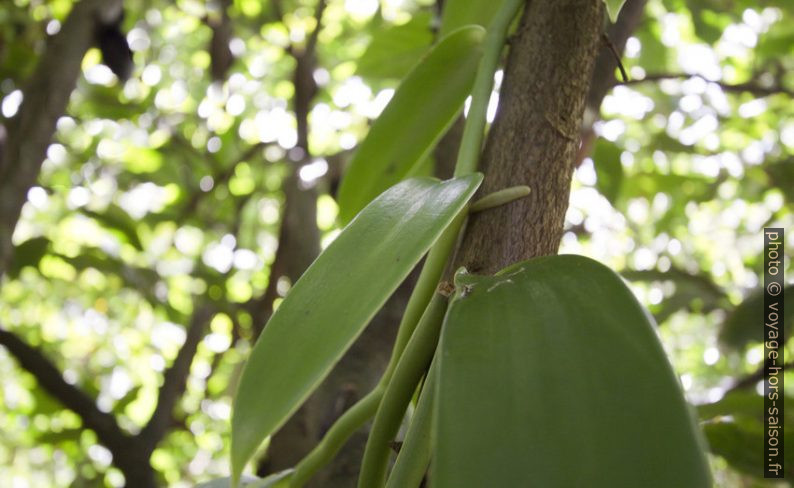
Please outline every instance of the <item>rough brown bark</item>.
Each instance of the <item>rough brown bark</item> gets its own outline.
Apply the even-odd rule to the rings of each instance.
[[[512,42],[501,93],[499,111],[489,134],[481,166],[485,178],[480,195],[515,185],[527,185],[533,190],[529,196],[503,206],[476,214],[472,217],[457,259],[460,264],[477,273],[492,273],[512,263],[532,257],[557,253],[562,233],[565,213],[567,209],[574,158],[580,142],[579,132],[596,56],[599,48],[604,6],[600,0],[562,0],[553,2],[529,2],[523,14],[519,28]]]
[[[52,37],[32,76],[23,90],[24,98],[17,115],[8,122],[8,138],[0,158],[0,256],[0,277],[4,273],[13,250],[11,238],[29,190],[37,180],[40,169],[55,130],[57,119],[62,116],[81,70],[82,57],[94,42],[94,29],[98,18],[105,18],[105,13],[120,6],[120,0],[82,0],[75,5],[59,32]]]

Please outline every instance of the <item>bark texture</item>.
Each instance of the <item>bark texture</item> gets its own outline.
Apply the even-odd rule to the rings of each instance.
[[[573,164],[580,141],[580,126],[602,32],[604,9],[601,0],[560,0],[553,2],[530,2],[524,11],[518,31],[512,41],[501,93],[499,110],[490,132],[482,159],[481,169],[486,176],[479,195],[516,185],[527,185],[533,190],[529,196],[500,207],[475,214],[471,219],[457,258],[458,263],[477,273],[492,273],[512,263],[532,257],[557,253],[568,203]]]

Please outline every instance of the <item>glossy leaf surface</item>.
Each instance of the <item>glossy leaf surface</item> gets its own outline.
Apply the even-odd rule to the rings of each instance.
[[[338,199],[340,220],[345,224],[370,201],[383,191],[406,177],[431,149],[462,109],[464,102],[470,91],[481,54],[481,45],[485,31],[479,26],[469,26],[458,30],[443,39],[424,56],[403,81],[387,106],[375,122],[353,157],[341,184]]]
[[[620,278],[608,268],[588,258],[567,255],[541,258],[510,267],[494,277],[457,276],[458,291],[449,310],[442,332],[438,390],[434,482],[435,488],[498,487],[603,487],[634,486],[666,488],[710,487],[709,473],[699,435],[679,385],[646,314]]]
[[[459,213],[481,182],[482,175],[476,174],[443,182],[429,178],[409,179],[387,190],[363,210],[316,260],[295,284],[268,323],[253,350],[243,372],[235,401],[232,424],[232,457],[233,473],[240,475],[245,464],[262,441],[279,427],[316,387],[453,218]]]

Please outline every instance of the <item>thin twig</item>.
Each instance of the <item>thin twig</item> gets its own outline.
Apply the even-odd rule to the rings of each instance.
[[[144,443],[152,449],[157,445],[171,426],[173,421],[173,410],[176,403],[181,397],[185,390],[186,382],[193,359],[197,351],[198,345],[204,336],[205,329],[212,314],[211,310],[205,306],[195,310],[192,316],[188,327],[185,341],[172,364],[165,372],[163,376],[163,382],[158,393],[158,398],[154,412],[145,426],[138,435]]]
[[[708,83],[712,83],[721,87],[724,91],[736,93],[747,92],[759,96],[768,96],[778,94],[783,94],[794,97],[794,91],[777,84],[770,86],[766,86],[762,85],[754,78],[747,82],[735,84],[710,79],[700,74],[688,73],[656,73],[648,74],[640,79],[634,79],[615,84],[618,85],[631,85],[648,82],[652,82],[671,79],[683,79],[700,78]]]
[[[613,55],[617,65],[621,74],[622,79],[624,83],[629,83],[629,78],[624,66],[623,65],[620,54],[611,40],[604,32],[601,37],[604,43]]]
[[[318,0],[315,10],[314,17],[316,21],[316,24],[307,41],[305,52],[306,55],[313,55],[316,48],[319,32],[321,31],[323,14],[327,4],[326,0]]]
[[[94,431],[102,444],[106,446],[113,456],[113,462],[124,474],[129,484],[143,488],[155,486],[154,472],[147,460],[151,451],[146,449],[137,437],[130,435],[122,430],[113,414],[101,411],[97,406],[95,400],[79,387],[66,381],[61,372],[49,358],[39,349],[30,345],[17,335],[0,325],[0,342],[17,361],[22,368],[34,376],[39,386],[80,418],[84,426]]]
[[[738,379],[734,385],[727,391],[730,392],[752,387],[760,381],[764,379],[766,368],[763,364],[758,370],[742,378]],[[789,362],[782,365],[782,370],[794,369],[794,362]]]

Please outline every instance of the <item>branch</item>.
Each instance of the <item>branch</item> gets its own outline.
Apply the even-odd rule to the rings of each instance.
[[[616,22],[607,29],[603,35],[609,42],[606,49],[600,49],[591,79],[584,119],[580,131],[582,141],[574,161],[574,166],[578,167],[591,152],[595,141],[595,134],[593,130],[593,124],[598,120],[603,99],[609,91],[617,82],[615,76],[616,58],[620,67],[620,57],[624,50],[626,42],[638,26],[642,19],[647,0],[627,0],[621,10]]]
[[[316,21],[316,25],[309,37],[304,52],[312,56],[315,52],[318,38],[322,25],[322,20],[325,8],[326,8],[327,4],[326,0],[318,0],[314,13],[314,17]]]
[[[59,32],[52,37],[34,72],[23,91],[23,101],[16,116],[7,124],[8,135],[0,168],[0,276],[4,272],[13,250],[11,238],[29,190],[35,183],[56,127],[57,120],[64,112],[81,70],[81,63],[86,51],[93,45],[96,21],[106,9],[118,8],[121,0],[84,0],[76,3]]]
[[[587,100],[587,108],[597,117],[603,99],[608,92],[616,83],[615,73],[616,61],[624,51],[626,42],[638,26],[642,19],[647,0],[627,0],[621,10],[616,22],[608,28],[604,34],[609,41],[606,45],[608,49],[600,49],[597,58],[590,84],[590,88]]]
[[[647,75],[641,79],[634,79],[621,83],[617,83],[613,86],[620,85],[632,85],[647,82],[652,82],[671,79],[684,79],[699,78],[709,83],[715,84],[721,87],[724,91],[734,93],[740,93],[747,92],[759,97],[764,97],[779,94],[783,94],[794,98],[794,91],[784,87],[778,82],[772,85],[764,85],[760,83],[754,78],[747,82],[735,84],[726,83],[718,80],[713,80],[699,74],[683,73],[656,73]]]
[[[611,40],[606,34],[602,34],[602,40],[606,46],[610,51],[614,57],[617,66],[621,74],[622,82],[628,82],[629,78],[621,59],[621,56],[613,42]]]
[[[15,334],[0,326],[0,342],[18,362],[20,366],[34,376],[41,388],[79,416],[84,425],[95,432],[100,442],[110,450],[113,456],[113,463],[124,473],[128,486],[155,487],[154,472],[148,462],[149,452],[145,452],[137,439],[122,431],[113,415],[99,410],[94,400],[78,387],[67,382],[57,367],[37,348],[31,346]]]
[[[11,331],[0,327],[0,342],[17,360],[22,368],[34,376],[41,387],[68,408],[76,413],[88,427],[95,431],[102,442],[107,445],[120,444],[127,441],[128,436],[122,432],[111,414],[100,411],[92,398],[76,386],[66,382],[61,373],[57,368],[40,350],[29,345]]]
[[[277,285],[278,279],[285,274],[286,263],[290,258],[290,248],[286,245],[288,241],[286,235],[287,231],[284,217],[279,228],[278,246],[272,263],[271,263],[267,287],[262,295],[252,299],[245,305],[252,318],[252,334],[251,341],[254,342],[259,336],[273,313],[273,304],[276,298],[278,298]]]
[[[155,409],[150,419],[141,431],[138,436],[146,447],[153,450],[171,426],[173,419],[172,415],[174,407],[185,391],[186,382],[193,359],[197,351],[198,345],[204,336],[206,326],[212,314],[209,307],[205,306],[195,310],[189,324],[185,341],[172,364],[164,373],[163,382],[158,393],[158,397]]]
[[[738,379],[736,383],[727,391],[729,392],[752,387],[760,381],[764,379],[765,371],[765,367],[763,364],[758,370],[742,378]],[[794,369],[794,362],[784,363],[782,367],[783,371],[787,370]]]
[[[303,157],[308,159],[308,117],[313,99],[317,92],[318,87],[314,79],[314,72],[316,65],[316,58],[315,53],[317,40],[322,26],[322,18],[326,4],[326,0],[318,0],[315,11],[316,26],[310,35],[306,45],[303,50],[290,49],[289,53],[295,58],[296,66],[293,75],[293,82],[295,89],[293,104],[297,125],[297,147],[303,150]]]

